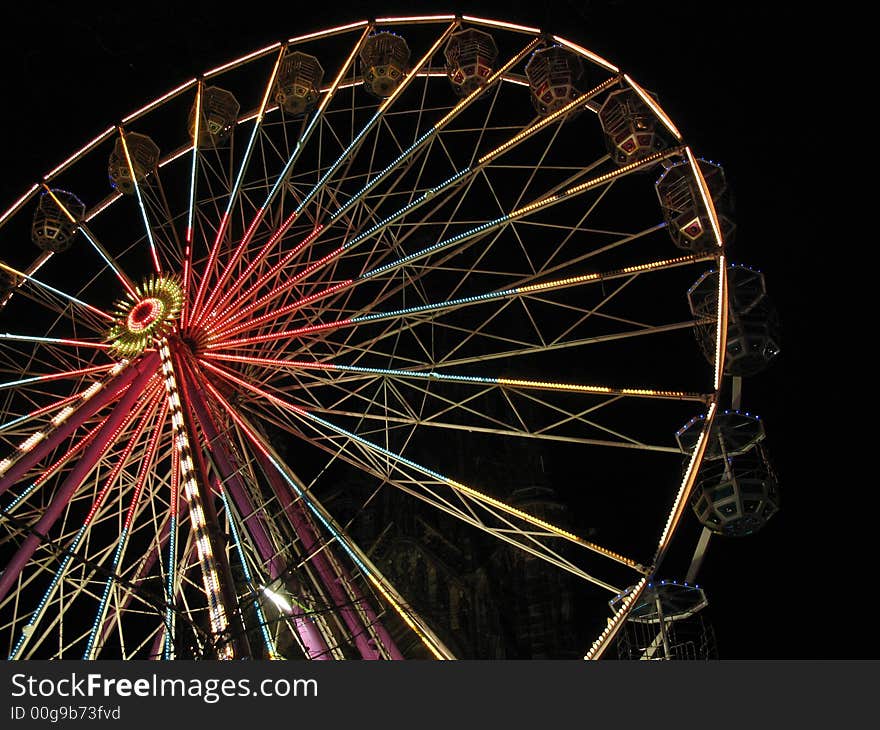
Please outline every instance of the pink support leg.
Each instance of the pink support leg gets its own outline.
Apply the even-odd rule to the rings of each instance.
[[[97,461],[111,444],[116,435],[116,431],[126,419],[150,378],[154,375],[155,370],[148,367],[141,367],[141,363],[135,367],[137,375],[98,433],[64,481],[47,509],[7,565],[0,579],[0,602],[4,599],[42,540],[66,508],[70,499]]]
[[[42,441],[13,464],[0,480],[0,494],[18,482],[23,475],[67,438],[90,417],[118,396],[120,390],[145,371],[153,372],[158,365],[158,356],[154,353],[148,353],[137,364],[127,367],[105,385],[102,390],[86,402],[71,415],[69,419],[52,432]]]
[[[404,659],[390,635],[381,623],[369,603],[363,596],[343,567],[339,565],[339,575],[322,550],[318,539],[303,510],[302,506],[296,502],[288,487],[279,476],[274,467],[259,451],[257,456],[266,475],[284,511],[302,542],[305,550],[331,595],[347,626],[351,632],[364,659],[380,659],[381,655],[376,647],[367,639],[367,631],[357,611],[350,605],[351,601],[342,588],[342,581],[349,587],[355,602],[363,611],[368,623],[376,633],[391,659]]]
[[[198,384],[187,367],[186,377],[190,402],[211,446],[210,450],[226,487],[242,514],[254,514],[253,506],[239,477],[231,455],[227,451],[215,425]],[[297,631],[311,659],[327,660],[332,658],[327,644],[315,625],[299,606],[293,605],[294,620]],[[271,541],[262,521],[250,520],[247,527],[249,534],[253,537],[262,561],[268,566],[270,576],[274,579],[283,573],[284,567],[276,555]]]

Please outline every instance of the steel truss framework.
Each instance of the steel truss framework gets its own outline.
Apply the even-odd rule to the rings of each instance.
[[[703,453],[702,435],[682,477],[674,432],[687,418],[705,414],[703,434],[711,428],[723,369],[727,300],[723,245],[708,254],[678,256],[665,230],[652,183],[663,164],[689,160],[717,234],[717,218],[692,152],[653,98],[614,65],[573,43],[523,26],[479,18],[440,16],[359,22],[276,43],[189,80],[108,129],[49,173],[0,217],[6,279],[0,338],[0,493],[3,529],[0,583],[0,639],[9,658],[184,657],[400,658],[400,627],[416,633],[430,656],[454,658],[440,637],[357,543],[358,520],[381,490],[423,502],[588,584],[604,605],[587,658],[601,657],[677,533]],[[510,486],[488,471],[468,467],[472,454],[501,452],[512,444],[561,467],[557,493],[579,511],[575,525],[556,525],[511,503]],[[644,159],[619,168],[608,156],[596,113],[608,93],[631,88],[649,104],[669,145]],[[534,51],[554,43],[580,56],[586,68],[580,96],[547,116],[535,116],[523,68]],[[91,200],[70,251],[33,257],[21,245],[37,196],[61,188]],[[453,94],[443,67],[443,44],[462,26],[492,32],[502,55],[484,87],[460,99]],[[390,98],[376,99],[364,91],[356,58],[370,34],[387,28],[406,36],[412,52],[409,71]],[[316,55],[327,72],[317,105],[293,118],[272,101],[280,61],[290,49]],[[685,294],[688,284],[711,265],[720,271],[715,362],[707,366],[695,349]],[[243,108],[231,137],[211,144],[195,113],[194,141],[187,136],[186,118],[210,84],[233,92]],[[106,159],[119,140],[135,184],[133,195],[106,194]],[[133,133],[150,135],[164,153],[153,174],[139,175],[129,148]],[[355,516],[344,524],[333,516],[333,494],[354,482],[367,486]],[[107,336],[122,315],[130,312],[126,327],[151,334],[125,350]],[[636,584],[609,620],[606,599]],[[645,483],[625,482],[632,463],[645,464]],[[157,293],[182,291],[180,314]],[[596,542],[580,536],[583,525],[597,526]]]

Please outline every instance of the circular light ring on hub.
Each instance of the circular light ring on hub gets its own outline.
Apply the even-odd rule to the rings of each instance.
[[[172,277],[152,277],[115,304],[114,311],[117,321],[107,334],[107,339],[111,344],[111,352],[120,357],[131,358],[140,354],[150,345],[153,339],[167,334],[182,307],[183,295],[179,282]]]
[[[126,320],[126,325],[129,331],[138,333],[142,332],[156,321],[164,316],[166,309],[165,303],[160,299],[151,297],[141,301],[130,311]]]

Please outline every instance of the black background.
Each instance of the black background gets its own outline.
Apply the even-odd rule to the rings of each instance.
[[[843,428],[828,412],[830,399],[843,404],[847,384],[818,363],[845,340],[839,330],[825,325],[828,309],[837,306],[832,273],[822,260],[835,255],[817,241],[813,218],[820,214],[814,179],[826,138],[813,120],[820,82],[803,27],[767,4],[717,3],[637,3],[624,0],[460,3],[382,2],[374,7],[347,3],[178,3],[162,1],[144,3],[21,3],[5,11],[0,28],[0,67],[3,143],[0,147],[0,208],[5,209],[44,173],[120,118],[194,75],[251,50],[291,36],[366,17],[423,12],[460,12],[539,26],[588,47],[624,69],[644,87],[658,93],[663,106],[697,153],[722,164],[735,193],[738,234],[730,259],[762,269],[783,323],[782,354],[768,371],[744,382],[744,406],[762,415],[783,491],[783,509],[759,534],[743,539],[713,539],[702,573],[723,658],[855,658],[875,654],[863,635],[859,605],[852,602],[866,561],[848,538],[865,527],[851,510],[860,503],[850,497],[867,486],[849,479],[844,467],[853,456]]]

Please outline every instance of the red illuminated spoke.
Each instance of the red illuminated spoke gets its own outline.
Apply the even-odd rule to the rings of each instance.
[[[284,50],[282,47],[277,53],[277,57],[271,71],[254,124],[249,143],[247,147],[237,176],[230,192],[226,209],[220,221],[219,227],[210,251],[204,275],[200,282],[193,304],[193,318],[199,318],[202,299],[205,293],[205,287],[211,278],[218,257],[220,245],[226,234],[230,221],[230,217],[243,181],[243,176],[248,166],[267,106]]]
[[[388,312],[375,312],[365,315],[301,327],[296,329],[241,338],[209,340],[208,350],[232,349],[252,344],[285,340],[343,328],[352,327],[390,320],[439,316],[465,308],[496,302],[505,302],[566,289],[587,284],[601,283],[625,277],[630,279],[636,275],[651,271],[659,271],[693,263],[693,257],[683,257],[678,259],[641,264],[618,271],[589,274],[522,286],[496,292],[486,292],[455,300],[421,305],[405,309]],[[282,315],[302,307],[302,302],[295,302],[279,309],[273,314]],[[230,332],[241,331],[264,324],[257,320],[237,327]],[[344,288],[345,284],[340,284],[338,288]]]
[[[422,257],[453,246],[457,249],[463,245],[472,245],[474,240],[485,235],[486,231],[506,228],[512,220],[526,216],[534,210],[538,210],[555,203],[556,198],[562,199],[569,195],[577,195],[603,184],[607,174],[570,187],[560,192],[553,190],[541,197],[534,203],[518,208],[496,222],[487,224],[471,229],[474,233],[470,235],[459,235],[425,249],[423,253],[417,252],[382,266],[376,267],[362,274],[356,279],[338,283],[333,286],[316,293],[313,297],[321,297],[368,281],[378,274],[385,277],[404,266],[408,266]],[[306,269],[291,278],[275,291],[269,293],[252,305],[250,309],[255,309],[267,300],[274,299],[287,292],[302,278],[329,259],[325,257],[314,266]],[[295,311],[302,303],[294,302],[276,311],[283,313]],[[304,328],[292,331],[292,336],[315,330]],[[234,345],[249,344],[243,340],[233,340]],[[326,322],[316,326],[321,329],[330,326]],[[339,251],[330,253],[330,257],[338,257]],[[284,335],[278,334],[273,336],[280,339]]]
[[[237,293],[252,271],[260,264],[293,222],[296,214],[295,210],[273,234],[257,255],[253,256],[242,274],[236,279],[219,300],[214,299],[227,282],[231,273],[240,260],[251,239],[291,172],[310,139],[312,133],[319,128],[324,111],[333,99],[340,83],[352,67],[357,54],[371,30],[368,26],[343,63],[330,87],[323,95],[322,99],[296,144],[281,173],[269,193],[264,203],[258,208],[253,220],[248,227],[236,251],[230,259],[221,275],[215,290],[205,305],[205,311],[209,317],[214,309],[218,309]]]
[[[68,505],[71,498],[111,447],[117,434],[131,422],[139,396],[143,396],[142,389],[153,374],[145,371],[134,381],[113,411],[90,442],[72,470],[65,476],[61,484],[53,495],[48,507],[30,531],[8,563],[7,569],[0,578],[0,605],[9,594],[10,589],[19,581],[21,574],[44,541],[44,537],[62,515],[69,514]]]
[[[498,146],[496,150],[483,156],[472,172],[462,175],[458,186],[472,181],[475,173],[482,170],[499,156],[508,152],[537,132],[548,127],[546,119],[535,124],[526,132],[512,137],[505,143]],[[337,248],[305,269],[301,267],[293,278],[287,278],[282,287],[278,287],[270,293],[272,299],[284,293],[306,275],[336,260],[343,252],[348,253],[350,249]],[[303,246],[312,242],[321,231],[317,229],[308,238],[302,241],[277,264],[254,284],[244,295],[258,291],[270,278],[284,268],[301,250]],[[271,297],[267,293],[240,313],[234,319],[257,308]],[[412,215],[423,203],[414,206],[411,199],[407,205],[408,214]],[[561,186],[557,184],[557,189],[549,191],[544,195],[556,193]],[[552,117],[556,119],[564,118],[564,114],[558,113]],[[610,81],[596,88],[601,89],[607,88]],[[582,175],[591,168],[589,167],[578,174]],[[573,109],[575,105],[570,105],[566,109]],[[453,116],[451,111],[447,117]],[[415,229],[411,229],[405,237]],[[453,192],[458,188],[452,188]],[[498,211],[503,214],[504,210]]]

